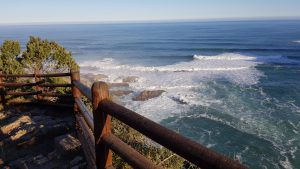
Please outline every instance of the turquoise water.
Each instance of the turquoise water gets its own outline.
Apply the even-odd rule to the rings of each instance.
[[[153,120],[162,124],[217,151],[238,159],[251,168],[300,168],[300,33],[300,21],[242,21],[238,22],[209,22],[187,23],[92,24],[88,25],[62,25],[0,26],[0,43],[5,39],[13,39],[20,40],[24,48],[29,35],[39,36],[57,41],[73,52],[74,56],[80,65],[82,73],[99,73],[108,75],[107,81],[114,82],[120,82],[125,76],[139,76],[139,81],[130,84],[130,89],[136,91],[131,95],[123,97],[119,101],[126,106]],[[161,89],[166,91],[162,96],[143,102],[131,101],[132,97],[142,90],[156,90]]]

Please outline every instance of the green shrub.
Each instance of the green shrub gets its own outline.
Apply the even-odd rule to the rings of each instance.
[[[19,57],[21,50],[20,45],[18,41],[9,40],[5,40],[1,46],[0,47],[0,52],[1,50],[0,57],[0,71],[5,74],[18,74],[23,73],[23,68],[20,62],[20,58]]]

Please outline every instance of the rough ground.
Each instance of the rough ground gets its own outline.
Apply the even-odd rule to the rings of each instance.
[[[43,168],[44,169],[56,169],[73,168],[71,169],[87,168],[86,162],[82,151],[80,143],[76,137],[75,124],[71,109],[66,109],[43,107],[24,105],[20,105],[18,106],[10,107],[0,111],[0,168],[33,169]]]

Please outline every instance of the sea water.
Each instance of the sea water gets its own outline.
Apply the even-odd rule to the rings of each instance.
[[[23,50],[30,34],[57,41],[72,52],[83,73],[104,74],[109,77],[105,80],[109,82],[121,82],[123,77],[132,76],[139,77],[138,81],[130,84],[129,88],[135,92],[130,95],[121,97],[120,103],[141,114],[210,148],[240,161],[251,168],[300,168],[300,42],[300,21],[276,21],[187,22],[169,23],[93,24],[47,25],[23,25],[0,26],[0,42],[6,39],[20,40]],[[132,97],[144,90],[166,90],[161,96],[145,101],[131,101]]]

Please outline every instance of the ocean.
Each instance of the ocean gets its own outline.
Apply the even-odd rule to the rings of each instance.
[[[121,82],[122,78],[129,76],[138,76],[138,81],[130,84],[129,89],[135,93],[119,98],[119,103],[141,114],[212,149],[241,161],[251,168],[287,169],[294,168],[300,168],[300,20],[274,20],[272,21],[232,21],[160,23],[133,23],[46,25],[0,26],[0,42],[6,39],[20,40],[23,49],[30,35],[37,36],[57,41],[73,53],[76,60],[81,67],[81,73],[106,74],[108,82]],[[166,90],[161,96],[145,101],[132,101],[132,97],[144,90]]]

